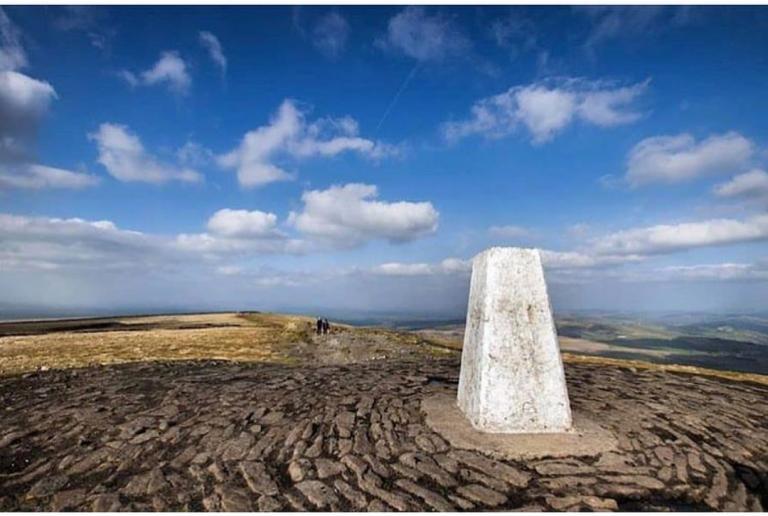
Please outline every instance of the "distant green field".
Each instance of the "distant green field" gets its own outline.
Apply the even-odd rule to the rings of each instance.
[[[675,319],[672,315],[652,320],[646,320],[624,316],[601,315],[588,317],[580,316],[563,317],[557,321],[558,335],[610,344],[613,349],[599,353],[600,356],[629,359],[639,359],[662,363],[669,363],[751,373],[768,374],[768,318],[753,316],[697,316],[685,315]],[[640,349],[665,351],[657,356],[650,356],[646,353],[632,352]]]

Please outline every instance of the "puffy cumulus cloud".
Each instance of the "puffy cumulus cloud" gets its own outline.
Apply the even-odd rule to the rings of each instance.
[[[735,176],[729,181],[715,186],[714,192],[717,196],[725,198],[751,199],[762,201],[768,201],[768,172],[760,169],[755,169],[748,172]]]
[[[36,163],[34,149],[39,129],[49,109],[51,103],[57,96],[53,86],[47,82],[35,79],[15,70],[26,65],[26,55],[19,39],[19,32],[1,8],[0,10],[0,188],[31,189],[54,188],[81,188],[97,184],[97,179],[91,175],[52,167]]]
[[[592,241],[592,246],[596,253],[603,255],[608,254],[620,255],[669,253],[694,248],[735,244],[768,239],[768,215],[758,215],[744,220],[728,219],[716,219],[676,224],[666,224],[623,230],[597,238]]]
[[[488,233],[495,238],[506,239],[513,239],[527,236],[530,233],[528,229],[520,226],[512,225],[506,225],[502,226],[492,226],[488,229]]]
[[[229,152],[218,157],[218,162],[221,167],[236,170],[240,185],[247,188],[262,186],[273,182],[290,180],[295,176],[274,162],[275,160],[298,159],[316,157],[332,157],[345,152],[354,152],[375,159],[395,154],[397,149],[389,145],[360,137],[357,122],[350,117],[334,118],[322,118],[311,123],[306,120],[306,113],[299,108],[294,101],[285,100],[268,124],[246,133],[238,147]]]
[[[459,55],[469,49],[470,42],[455,23],[448,18],[438,14],[429,15],[423,7],[408,6],[389,20],[386,39],[378,42],[379,46],[399,52],[420,62],[438,61],[451,56]]]
[[[202,253],[209,257],[219,257],[229,255],[269,254],[303,254],[309,250],[307,243],[299,239],[289,237],[277,228],[278,218],[276,214],[255,210],[239,210],[224,208],[214,213],[207,222],[207,232],[192,234],[181,234],[176,237],[175,244],[179,249]]]
[[[338,247],[353,247],[375,239],[384,239],[394,243],[410,241],[436,232],[439,214],[430,202],[387,202],[375,200],[378,195],[377,186],[353,183],[342,186],[333,186],[326,190],[305,191],[302,196],[304,206],[301,212],[290,212],[289,223],[302,233]]]
[[[186,61],[181,57],[177,51],[164,51],[152,67],[138,74],[127,70],[121,70],[117,72],[117,76],[132,86],[141,86],[164,85],[173,93],[182,95],[187,93],[192,83],[192,79],[188,72],[188,67]]]
[[[97,131],[89,135],[90,139],[96,142],[99,155],[98,160],[112,176],[121,181],[128,182],[144,182],[160,184],[173,180],[192,183],[202,181],[202,175],[192,169],[175,166],[161,162],[146,151],[138,136],[131,132],[126,126],[110,123],[102,123]]]
[[[555,81],[544,81],[522,86],[516,86],[500,94],[478,100],[471,108],[471,116],[466,120],[443,123],[442,130],[444,137],[451,142],[472,135],[481,135],[488,138],[499,138],[507,136],[523,127],[528,130],[534,143],[539,144],[549,141],[576,120],[601,127],[609,127],[633,122],[641,117],[641,113],[634,109],[634,103],[647,89],[649,81],[621,87],[605,81],[590,81],[572,78]]]
[[[0,71],[0,161],[12,161],[25,160],[29,158],[41,123],[48,111],[51,101],[57,97],[54,89],[49,83],[37,80],[15,71]]]
[[[321,53],[330,59],[336,59],[341,55],[345,48],[349,33],[349,25],[346,19],[336,11],[332,11],[319,18],[312,31],[312,43]]]
[[[53,269],[96,269],[103,270],[123,268],[139,268],[147,265],[162,266],[170,255],[162,240],[139,232],[120,229],[111,221],[89,221],[78,218],[67,219],[0,214],[0,269],[6,270]]]
[[[208,31],[199,31],[199,39],[201,44],[208,52],[209,56],[214,63],[220,70],[223,75],[225,75],[227,70],[228,62],[223,50],[222,46],[217,36]]]
[[[651,183],[678,183],[717,173],[729,173],[746,165],[754,152],[754,145],[750,140],[734,131],[719,135],[714,135],[697,142],[693,136],[687,133],[670,136],[659,136],[647,138],[635,145],[629,153],[625,178],[630,185],[635,187]]]
[[[221,209],[214,214],[209,220],[207,226],[208,230],[212,233],[227,237],[260,238],[281,236],[276,230],[277,218],[275,214],[256,210],[255,211],[226,209]]]

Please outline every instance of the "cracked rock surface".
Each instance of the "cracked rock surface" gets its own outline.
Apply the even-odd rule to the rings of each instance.
[[[768,508],[768,387],[711,378],[604,366],[565,365],[571,404],[611,430],[620,442],[618,451],[595,456],[501,462],[474,451],[453,449],[426,425],[420,406],[422,398],[438,393],[455,393],[459,367],[457,359],[418,359],[313,367],[207,361],[127,364],[66,371],[53,371],[0,379],[0,510],[186,511],[371,510],[705,510],[758,511]]]

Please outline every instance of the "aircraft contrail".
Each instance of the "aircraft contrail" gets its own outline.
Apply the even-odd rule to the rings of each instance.
[[[417,63],[411,71],[406,77],[401,85],[399,89],[394,96],[389,104],[377,125],[375,130],[376,134],[394,107],[397,101],[401,95],[407,87],[415,75],[421,63]]]

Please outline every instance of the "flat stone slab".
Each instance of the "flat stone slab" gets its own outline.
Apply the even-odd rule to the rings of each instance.
[[[439,393],[422,400],[422,409],[426,416],[426,424],[450,443],[453,447],[479,451],[499,459],[521,460],[522,459],[596,456],[608,452],[616,450],[618,443],[612,432],[604,428],[584,413],[573,413],[573,426],[569,431],[553,433],[527,433],[508,434],[488,433],[475,429],[458,407],[454,395],[443,393]]]
[[[422,358],[418,360],[385,360],[337,366],[293,366],[209,361],[136,363],[0,378],[0,511],[76,510],[81,511],[369,511],[610,510],[633,511],[703,510],[758,511],[768,507],[768,387],[702,377],[606,366],[566,364],[565,372],[574,413],[601,414],[600,424],[618,439],[618,449],[597,455],[516,459],[496,458],[483,451],[457,447],[430,427],[421,404],[436,395],[452,398],[457,392],[459,359]]]

